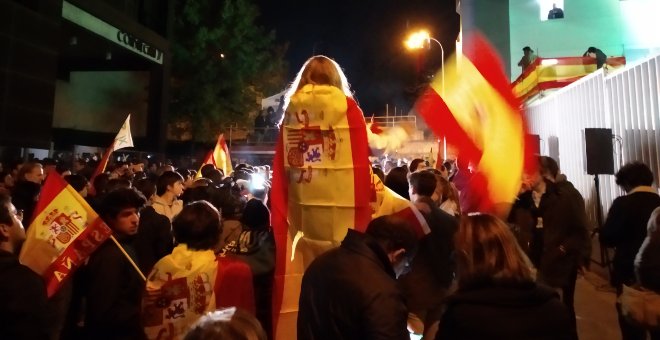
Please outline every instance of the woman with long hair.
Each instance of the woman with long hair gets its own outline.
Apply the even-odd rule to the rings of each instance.
[[[457,291],[448,298],[445,311],[441,318],[436,339],[518,339],[569,339],[571,335],[568,312],[559,300],[559,295],[553,290],[535,283],[535,270],[530,261],[518,245],[516,240],[506,224],[492,215],[481,214],[463,217],[458,231],[455,236],[455,247]]]

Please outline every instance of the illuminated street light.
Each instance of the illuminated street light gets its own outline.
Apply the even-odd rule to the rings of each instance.
[[[421,30],[411,34],[408,38],[404,43],[407,49],[420,49],[424,48],[425,44],[430,48],[431,41],[435,42],[440,46],[441,52],[441,73],[442,81],[441,96],[444,97],[445,95],[445,84],[444,61],[444,49],[441,43],[436,39],[431,37],[427,30]],[[446,137],[443,136],[443,156],[446,161],[447,155],[447,146]]]
[[[404,40],[404,45],[409,49],[421,49],[425,47],[426,44],[430,49],[431,40],[435,42],[440,46],[441,52],[441,66],[442,88],[442,95],[444,96],[445,83],[444,68],[444,49],[442,45],[438,40],[434,38],[429,35],[428,31],[424,30],[420,30],[411,34],[405,42]]]

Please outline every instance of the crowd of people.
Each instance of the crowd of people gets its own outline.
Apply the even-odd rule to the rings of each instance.
[[[112,164],[96,177],[92,166],[79,159],[70,169],[33,161],[11,167],[3,176],[0,203],[0,316],[8,339],[274,339],[276,307],[276,253],[280,235],[295,232],[295,240],[308,250],[298,296],[297,339],[304,339],[578,339],[574,301],[577,276],[590,266],[591,240],[584,199],[550,157],[538,156],[537,170],[525,180],[508,214],[501,216],[474,212],[476,198],[485,193],[467,190],[472,179],[479,178],[461,158],[430,164],[422,159],[368,163],[368,142],[371,137],[339,65],[327,57],[315,56],[305,64],[289,93],[291,112],[286,112],[273,167],[237,164],[229,174],[208,163],[197,171],[163,164],[147,168],[141,160]],[[35,213],[45,175],[57,171],[93,208],[113,232],[114,239],[104,242],[50,299],[41,277],[19,263],[17,255]],[[615,200],[599,233],[602,244],[615,248],[613,283],[622,298],[631,287],[660,295],[660,200],[649,168],[640,162],[622,166],[615,179],[628,194]],[[657,320],[639,324],[622,299],[616,306],[623,339],[660,339]],[[376,217],[370,202],[378,202],[377,177],[391,201],[403,202],[410,215],[396,214],[393,208]],[[275,234],[271,225],[284,221],[290,230]],[[312,182],[321,173],[332,173],[333,182]],[[305,108],[313,104],[325,109],[307,113]],[[328,189],[349,183],[354,189],[352,193],[344,188]],[[316,231],[310,224],[317,224],[331,230]],[[427,228],[412,228],[422,218]]]
[[[63,177],[85,198],[111,228],[116,238],[147,278],[146,284],[117,246],[108,241],[93,253],[88,262],[49,300],[39,276],[17,263],[16,255],[28,227],[44,176],[42,164],[30,161],[19,167],[15,179],[4,179],[4,191],[0,198],[0,223],[2,254],[0,269],[5,279],[0,290],[5,302],[0,314],[7,323],[8,338],[97,338],[122,339],[161,338],[165,333],[172,338],[201,339],[238,327],[261,338],[272,337],[271,305],[275,252],[268,205],[270,167],[239,164],[228,177],[212,165],[202,166],[199,178],[194,171],[162,166],[152,171],[118,163],[89,183],[84,166]],[[306,270],[302,284],[298,329],[299,339],[342,338],[373,338],[406,339],[414,332],[431,339],[481,339],[488,338],[527,339],[577,339],[574,297],[577,274],[589,266],[590,240],[583,199],[550,157],[539,157],[539,172],[530,179],[505,220],[486,214],[461,214],[460,189],[453,180],[470,172],[449,161],[435,168],[419,158],[401,166],[373,164],[373,170],[391,190],[414,203],[427,221],[432,232],[418,240],[405,220],[390,215],[372,220],[365,233],[350,230],[340,247],[317,258]],[[613,283],[621,295],[623,285],[638,284],[658,292],[660,199],[652,187],[653,175],[641,162],[623,166],[616,180],[629,194],[615,201],[600,232],[602,243],[615,248]],[[203,295],[182,299],[172,295],[173,288],[185,291],[195,279],[205,278]],[[642,339],[646,330],[631,323],[620,313],[620,324],[625,339]],[[233,323],[232,315],[240,315],[240,326],[223,325]],[[183,286],[172,285],[183,278]],[[188,300],[185,307],[176,304]]]

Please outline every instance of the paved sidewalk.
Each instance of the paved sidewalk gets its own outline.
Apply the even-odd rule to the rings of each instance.
[[[615,302],[616,296],[611,286],[601,277],[593,273],[587,272],[584,277],[579,277],[576,284],[575,302],[575,306],[577,317],[578,331],[580,340],[616,340],[620,339],[620,335],[615,307]]]

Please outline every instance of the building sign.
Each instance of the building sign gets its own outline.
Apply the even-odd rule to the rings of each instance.
[[[85,11],[64,0],[62,10],[62,17],[67,20],[107,39],[159,64],[163,63],[163,52],[157,48],[129,33],[121,30],[107,23]]]

